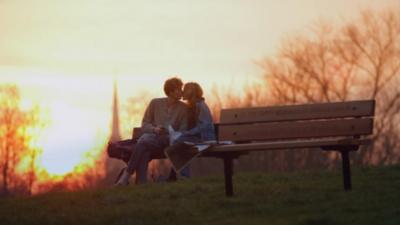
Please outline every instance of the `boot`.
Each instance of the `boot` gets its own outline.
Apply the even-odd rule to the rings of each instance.
[[[131,175],[127,171],[125,167],[122,172],[122,173],[119,178],[115,184],[115,186],[127,186],[129,183],[129,179]]]

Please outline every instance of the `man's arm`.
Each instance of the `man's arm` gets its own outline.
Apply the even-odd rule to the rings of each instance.
[[[154,98],[149,104],[147,107],[142,120],[142,131],[145,133],[153,133],[155,128],[154,124]]]

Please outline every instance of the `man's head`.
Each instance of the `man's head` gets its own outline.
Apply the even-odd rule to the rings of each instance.
[[[171,78],[165,81],[164,86],[164,91],[167,96],[171,98],[176,100],[180,100],[182,97],[182,89],[183,83],[179,78],[173,77],[175,78]]]

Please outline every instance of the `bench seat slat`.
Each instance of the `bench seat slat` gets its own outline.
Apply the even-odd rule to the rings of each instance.
[[[221,117],[220,124],[235,124],[257,122],[289,121],[297,120],[324,119],[333,118],[356,117],[365,117],[374,116],[375,100],[364,100],[360,101],[341,102],[329,103],[308,104],[300,105],[275,106],[265,107],[235,108],[221,110]]]
[[[308,138],[329,137],[362,135],[371,134],[373,129],[373,120],[369,118],[364,118],[362,119],[343,119],[333,120],[313,121],[291,122],[269,123],[234,125],[224,125],[219,127],[219,140],[224,141],[244,141],[284,139],[303,138]]]
[[[269,150],[289,149],[304,148],[319,148],[323,146],[325,147],[336,146],[362,145],[367,145],[371,143],[371,139],[361,139],[337,138],[335,139],[329,139],[307,140],[281,141],[249,143],[228,145],[216,145],[205,151],[202,155],[205,156],[209,153],[238,152],[258,151]]]

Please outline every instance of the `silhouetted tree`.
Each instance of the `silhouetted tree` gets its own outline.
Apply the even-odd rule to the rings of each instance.
[[[321,24],[309,35],[305,37],[296,36],[283,43],[279,53],[275,58],[265,60],[261,63],[264,73],[264,80],[269,88],[269,93],[274,104],[288,104],[342,101],[356,99],[376,99],[377,103],[374,136],[375,141],[374,148],[363,148],[356,157],[358,163],[391,163],[394,157],[399,159],[394,152],[399,144],[398,125],[399,121],[400,93],[399,87],[400,83],[400,15],[393,10],[388,10],[380,13],[369,11],[362,12],[360,18],[354,22],[349,22],[344,26],[337,29],[333,27]]]
[[[244,86],[243,93],[233,93],[229,87],[214,86],[212,90],[211,108],[217,122],[221,108],[294,104],[342,101],[360,99],[376,99],[377,103],[374,136],[374,144],[369,147],[363,147],[353,158],[358,164],[398,163],[400,159],[398,152],[400,141],[399,133],[400,113],[400,38],[400,16],[393,10],[389,9],[382,12],[365,11],[361,13],[357,20],[347,22],[342,26],[337,27],[321,23],[316,24],[307,35],[296,35],[283,41],[277,54],[257,63],[264,70],[262,79],[251,85]],[[256,169],[254,161],[262,161],[263,169],[290,170],[299,167],[336,166],[339,162],[337,153],[333,153],[306,151],[273,151],[260,154],[256,153],[240,159],[240,163],[243,167]]]
[[[0,169],[1,173],[0,174],[2,193],[7,194],[11,192],[19,192],[30,193],[35,177],[34,169],[37,150],[31,145],[34,137],[33,131],[38,123],[38,108],[36,107],[26,110],[21,108],[21,98],[18,88],[14,85],[0,85]],[[17,171],[19,167],[21,171]]]

